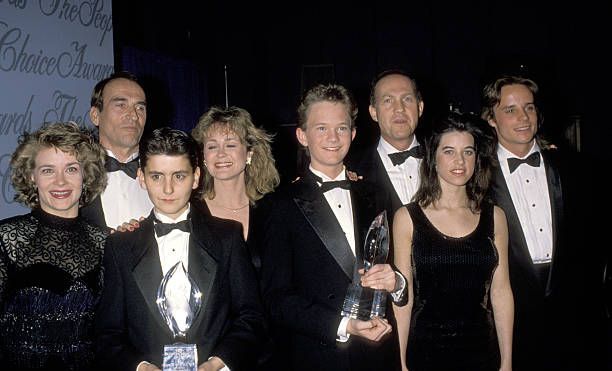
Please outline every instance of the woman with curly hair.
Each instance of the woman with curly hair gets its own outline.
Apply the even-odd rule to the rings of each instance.
[[[262,218],[257,215],[265,215],[262,197],[276,188],[280,181],[270,146],[272,136],[254,125],[251,116],[246,110],[236,107],[223,108],[213,107],[200,118],[191,134],[202,147],[204,162],[202,200],[212,216],[239,221],[243,226],[243,232],[253,264],[258,272],[261,265],[259,250],[256,242],[257,224]]]
[[[79,217],[79,207],[96,197],[104,188],[106,181],[103,150],[90,133],[71,122],[47,124],[32,133],[24,133],[10,161],[12,185],[15,191],[15,200],[33,209],[29,214],[16,216],[0,221],[0,335],[0,362],[3,368],[14,370],[37,369],[83,370],[91,368],[93,359],[92,336],[92,321],[102,285],[101,263],[106,235],[105,231],[86,222]]]

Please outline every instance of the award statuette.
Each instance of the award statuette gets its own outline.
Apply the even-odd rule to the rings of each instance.
[[[156,302],[160,313],[174,336],[174,344],[164,346],[163,365],[163,371],[197,371],[198,364],[196,344],[184,344],[186,334],[200,310],[202,302],[202,294],[195,281],[190,277],[183,264],[179,261],[164,276],[158,289]]]
[[[386,262],[389,250],[389,231],[386,212],[385,210],[375,217],[370,226],[367,233],[364,245],[363,254],[363,266],[359,265],[355,267],[355,272],[352,283],[348,287],[341,314],[348,317],[362,320],[366,320],[375,317],[385,317],[386,313],[386,306],[387,292],[384,290],[376,290],[361,286],[360,281],[360,277],[356,270],[363,267],[366,272],[375,264],[383,264]]]

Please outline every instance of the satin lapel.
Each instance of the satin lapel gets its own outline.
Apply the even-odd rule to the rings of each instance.
[[[133,258],[132,273],[141,293],[142,294],[149,309],[159,324],[170,333],[170,330],[159,312],[156,301],[158,288],[162,278],[162,271],[157,243],[155,239],[152,219],[148,217],[145,221],[141,222],[141,227],[137,230],[130,233],[137,233],[141,235],[134,240],[141,241],[141,244],[137,246],[132,246],[133,250]]]
[[[332,210],[312,177],[307,175],[296,183],[296,193],[294,199],[295,202],[321,241],[349,279],[352,280],[355,263],[355,259],[344,233]]]
[[[375,160],[374,160],[377,176],[380,180],[380,184],[382,184],[387,191],[391,194],[391,203],[392,210],[387,211],[393,213],[398,209],[403,206],[401,200],[398,195],[392,183],[377,150],[374,152]]]
[[[214,287],[218,264],[218,259],[214,256],[213,252],[221,248],[221,246],[216,246],[217,240],[212,235],[206,225],[203,215],[194,210],[191,215],[192,227],[189,244],[189,256],[188,269],[190,277],[194,280],[202,294],[202,305],[190,329],[190,333],[197,330],[201,325],[205,317],[207,317],[210,298],[214,293],[213,287]]]
[[[552,290],[552,285],[555,268],[555,264],[559,242],[559,232],[558,227],[563,223],[563,205],[562,188],[560,176],[548,152],[544,151],[543,150],[542,155],[546,172],[547,182],[551,207],[552,227],[553,257],[550,271],[546,287],[546,295],[550,294]]]
[[[534,283],[534,285],[540,286],[540,281],[535,271],[533,262],[530,255],[520,221],[512,200],[507,184],[500,167],[495,167],[493,171],[493,182],[491,183],[492,195],[498,206],[502,208],[506,214],[508,224],[510,241],[509,247],[512,251],[510,252],[524,269],[533,277],[528,281]]]

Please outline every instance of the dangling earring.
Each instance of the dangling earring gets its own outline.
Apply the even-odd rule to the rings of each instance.
[[[249,155],[246,160],[246,165],[250,165],[252,160],[252,155]]]

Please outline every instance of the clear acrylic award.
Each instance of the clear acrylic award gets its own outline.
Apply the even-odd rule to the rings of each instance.
[[[384,290],[377,290],[361,286],[359,274],[355,272],[353,281],[348,287],[341,314],[348,317],[362,320],[366,320],[375,317],[385,317],[386,313],[386,306],[387,292]],[[389,231],[386,210],[375,217],[370,226],[366,235],[363,250],[363,267],[367,272],[374,264],[384,264],[387,260],[389,249]],[[356,272],[361,266],[355,268]]]
[[[164,276],[158,289],[156,302],[160,313],[173,335],[175,343],[164,346],[163,365],[163,371],[197,371],[198,364],[197,349],[195,344],[185,344],[187,333],[202,306],[202,294],[195,281],[190,277],[183,264],[179,261]]]

